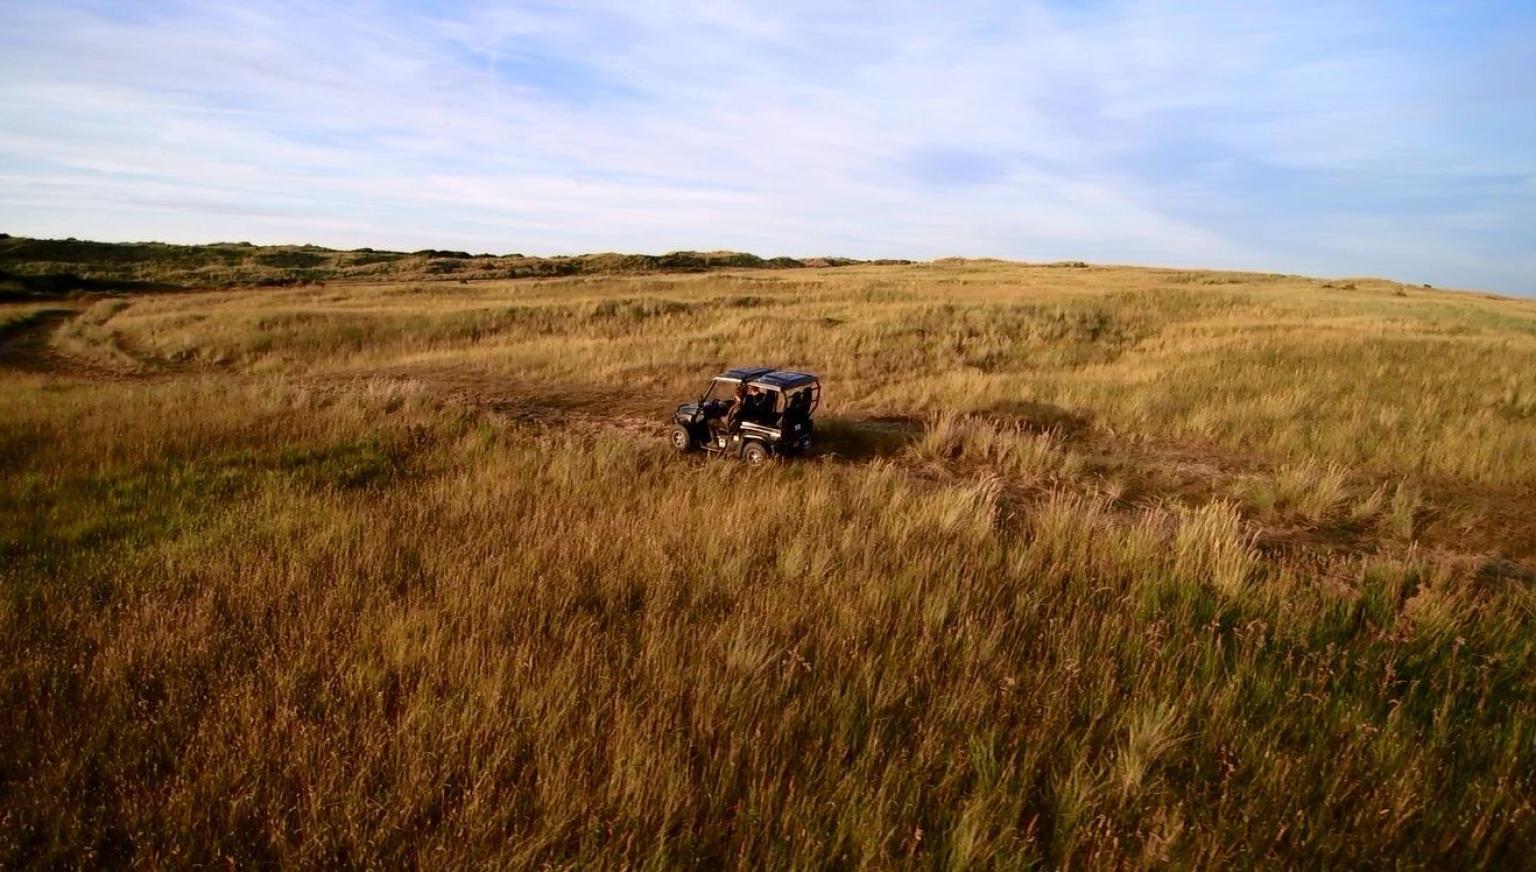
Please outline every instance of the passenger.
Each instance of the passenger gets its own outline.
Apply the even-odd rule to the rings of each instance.
[[[762,390],[757,385],[750,385],[747,390],[747,394],[742,415],[743,420],[761,424],[767,424],[771,414],[772,399],[767,392]]]
[[[787,404],[785,415],[786,420],[798,420],[808,417],[810,401],[810,391],[802,390],[794,395]]]

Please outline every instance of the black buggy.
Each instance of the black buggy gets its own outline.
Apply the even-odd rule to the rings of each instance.
[[[715,376],[699,400],[677,407],[668,439],[679,453],[700,449],[714,453],[741,458],[749,464],[759,464],[775,456],[789,456],[804,453],[810,447],[814,430],[812,415],[820,404],[821,386],[818,377],[807,373],[763,367],[740,367]],[[733,426],[728,426],[725,417],[739,386],[745,386],[749,392],[743,401]]]

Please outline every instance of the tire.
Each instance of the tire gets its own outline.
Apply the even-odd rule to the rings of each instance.
[[[755,442],[750,442],[743,450],[743,459],[746,464],[750,466],[761,465],[769,460],[769,455],[767,450],[761,443]]]
[[[690,432],[683,425],[675,425],[669,429],[668,439],[671,445],[677,453],[688,453],[694,449],[694,441]]]

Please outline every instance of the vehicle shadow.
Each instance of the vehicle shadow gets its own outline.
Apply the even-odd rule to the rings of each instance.
[[[928,418],[912,415],[855,416],[827,415],[816,419],[817,455],[850,462],[863,462],[885,457],[895,457],[905,452],[909,446],[922,439],[930,423]],[[1030,432],[1051,431],[1069,438],[1092,427],[1091,419],[1058,406],[1030,401],[1008,401],[972,411],[966,414],[998,424],[1017,427]]]
[[[1092,418],[1052,404],[1025,400],[1011,400],[997,403],[976,411],[975,415],[1001,423],[1008,423],[1034,432],[1053,431],[1064,436],[1071,436],[1092,428]]]
[[[851,462],[864,462],[883,457],[893,457],[900,454],[911,444],[921,438],[926,425],[921,418],[903,416],[886,416],[862,418],[828,415],[816,419],[816,445],[813,451],[816,455]]]

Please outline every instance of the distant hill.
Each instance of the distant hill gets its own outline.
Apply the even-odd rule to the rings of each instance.
[[[338,250],[310,245],[258,246],[246,242],[181,245],[154,242],[128,243],[33,239],[0,234],[0,297],[56,296],[76,291],[137,290],[287,286],[333,281],[472,280],[607,274],[702,271],[715,269],[833,267],[866,262],[845,258],[763,258],[749,253],[680,251],[659,255],[604,253],[542,258],[517,254],[497,255],[430,249],[406,253],[371,249]]]

